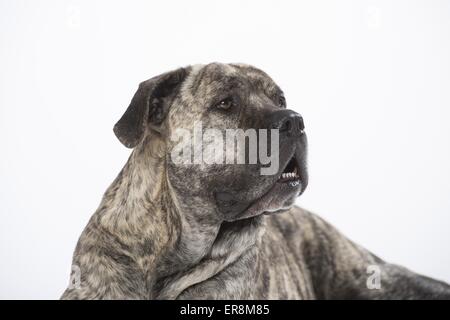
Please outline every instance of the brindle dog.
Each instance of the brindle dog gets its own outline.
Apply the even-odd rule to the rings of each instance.
[[[106,192],[100,205],[83,232],[75,249],[73,264],[78,270],[78,285],[72,285],[62,294],[63,299],[434,299],[450,299],[450,285],[414,273],[402,267],[385,262],[347,239],[319,217],[292,205],[307,186],[306,153],[307,144],[302,117],[287,108],[282,91],[267,74],[249,65],[212,63],[208,65],[182,68],[150,79],[141,83],[128,108],[114,128],[114,132],[124,145],[134,149],[126,165]],[[177,164],[169,157],[176,144],[170,137],[176,128],[192,129],[199,120],[205,128],[279,129],[279,169],[275,175],[260,175],[261,163],[240,165],[232,164],[195,165]],[[379,273],[378,285],[371,286],[368,271],[375,266]],[[282,179],[282,172],[295,172],[289,178]]]

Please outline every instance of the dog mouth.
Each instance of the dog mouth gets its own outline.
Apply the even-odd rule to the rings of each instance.
[[[302,194],[306,187],[308,178],[306,168],[302,163],[302,154],[294,150],[293,155],[289,159],[278,177],[268,190],[248,207],[245,209],[243,214],[233,216],[233,219],[242,219],[256,216],[262,214],[269,214],[286,211],[294,204],[296,197]]]
[[[295,154],[294,154],[289,161],[279,177],[277,181],[277,183],[287,183],[294,186],[298,185],[301,181],[300,172],[300,168],[297,160]]]

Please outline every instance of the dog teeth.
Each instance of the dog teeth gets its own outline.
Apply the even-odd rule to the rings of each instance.
[[[295,172],[292,172],[288,173],[282,173],[281,178],[285,179],[290,178],[298,178],[298,176]]]

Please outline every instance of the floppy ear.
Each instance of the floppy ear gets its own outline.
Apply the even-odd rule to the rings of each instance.
[[[129,106],[119,121],[115,125],[113,130],[117,137],[126,147],[131,148],[135,147],[142,139],[147,126],[151,124],[153,129],[157,130],[163,121],[168,112],[170,106],[177,93],[181,84],[188,74],[188,68],[181,68],[174,71],[162,74],[140,83],[139,87],[132,99]]]

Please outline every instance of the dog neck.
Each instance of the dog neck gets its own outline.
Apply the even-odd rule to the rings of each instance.
[[[97,221],[102,228],[115,235],[131,249],[130,255],[140,266],[148,279],[150,291],[163,292],[157,296],[175,297],[182,288],[211,277],[238,258],[240,254],[255,244],[260,224],[249,220],[234,224],[212,219],[207,221],[194,217],[211,216],[211,212],[200,213],[198,208],[188,208],[179,203],[168,182],[166,170],[165,145],[162,139],[151,138],[151,143],[144,141],[134,149],[129,159],[117,178],[108,189],[104,196],[97,215]],[[206,267],[208,259],[214,262],[215,268]],[[200,271],[198,265],[201,260],[206,272]],[[194,269],[198,277],[188,276]],[[183,281],[187,275],[190,280]],[[167,288],[176,288],[169,292]]]

